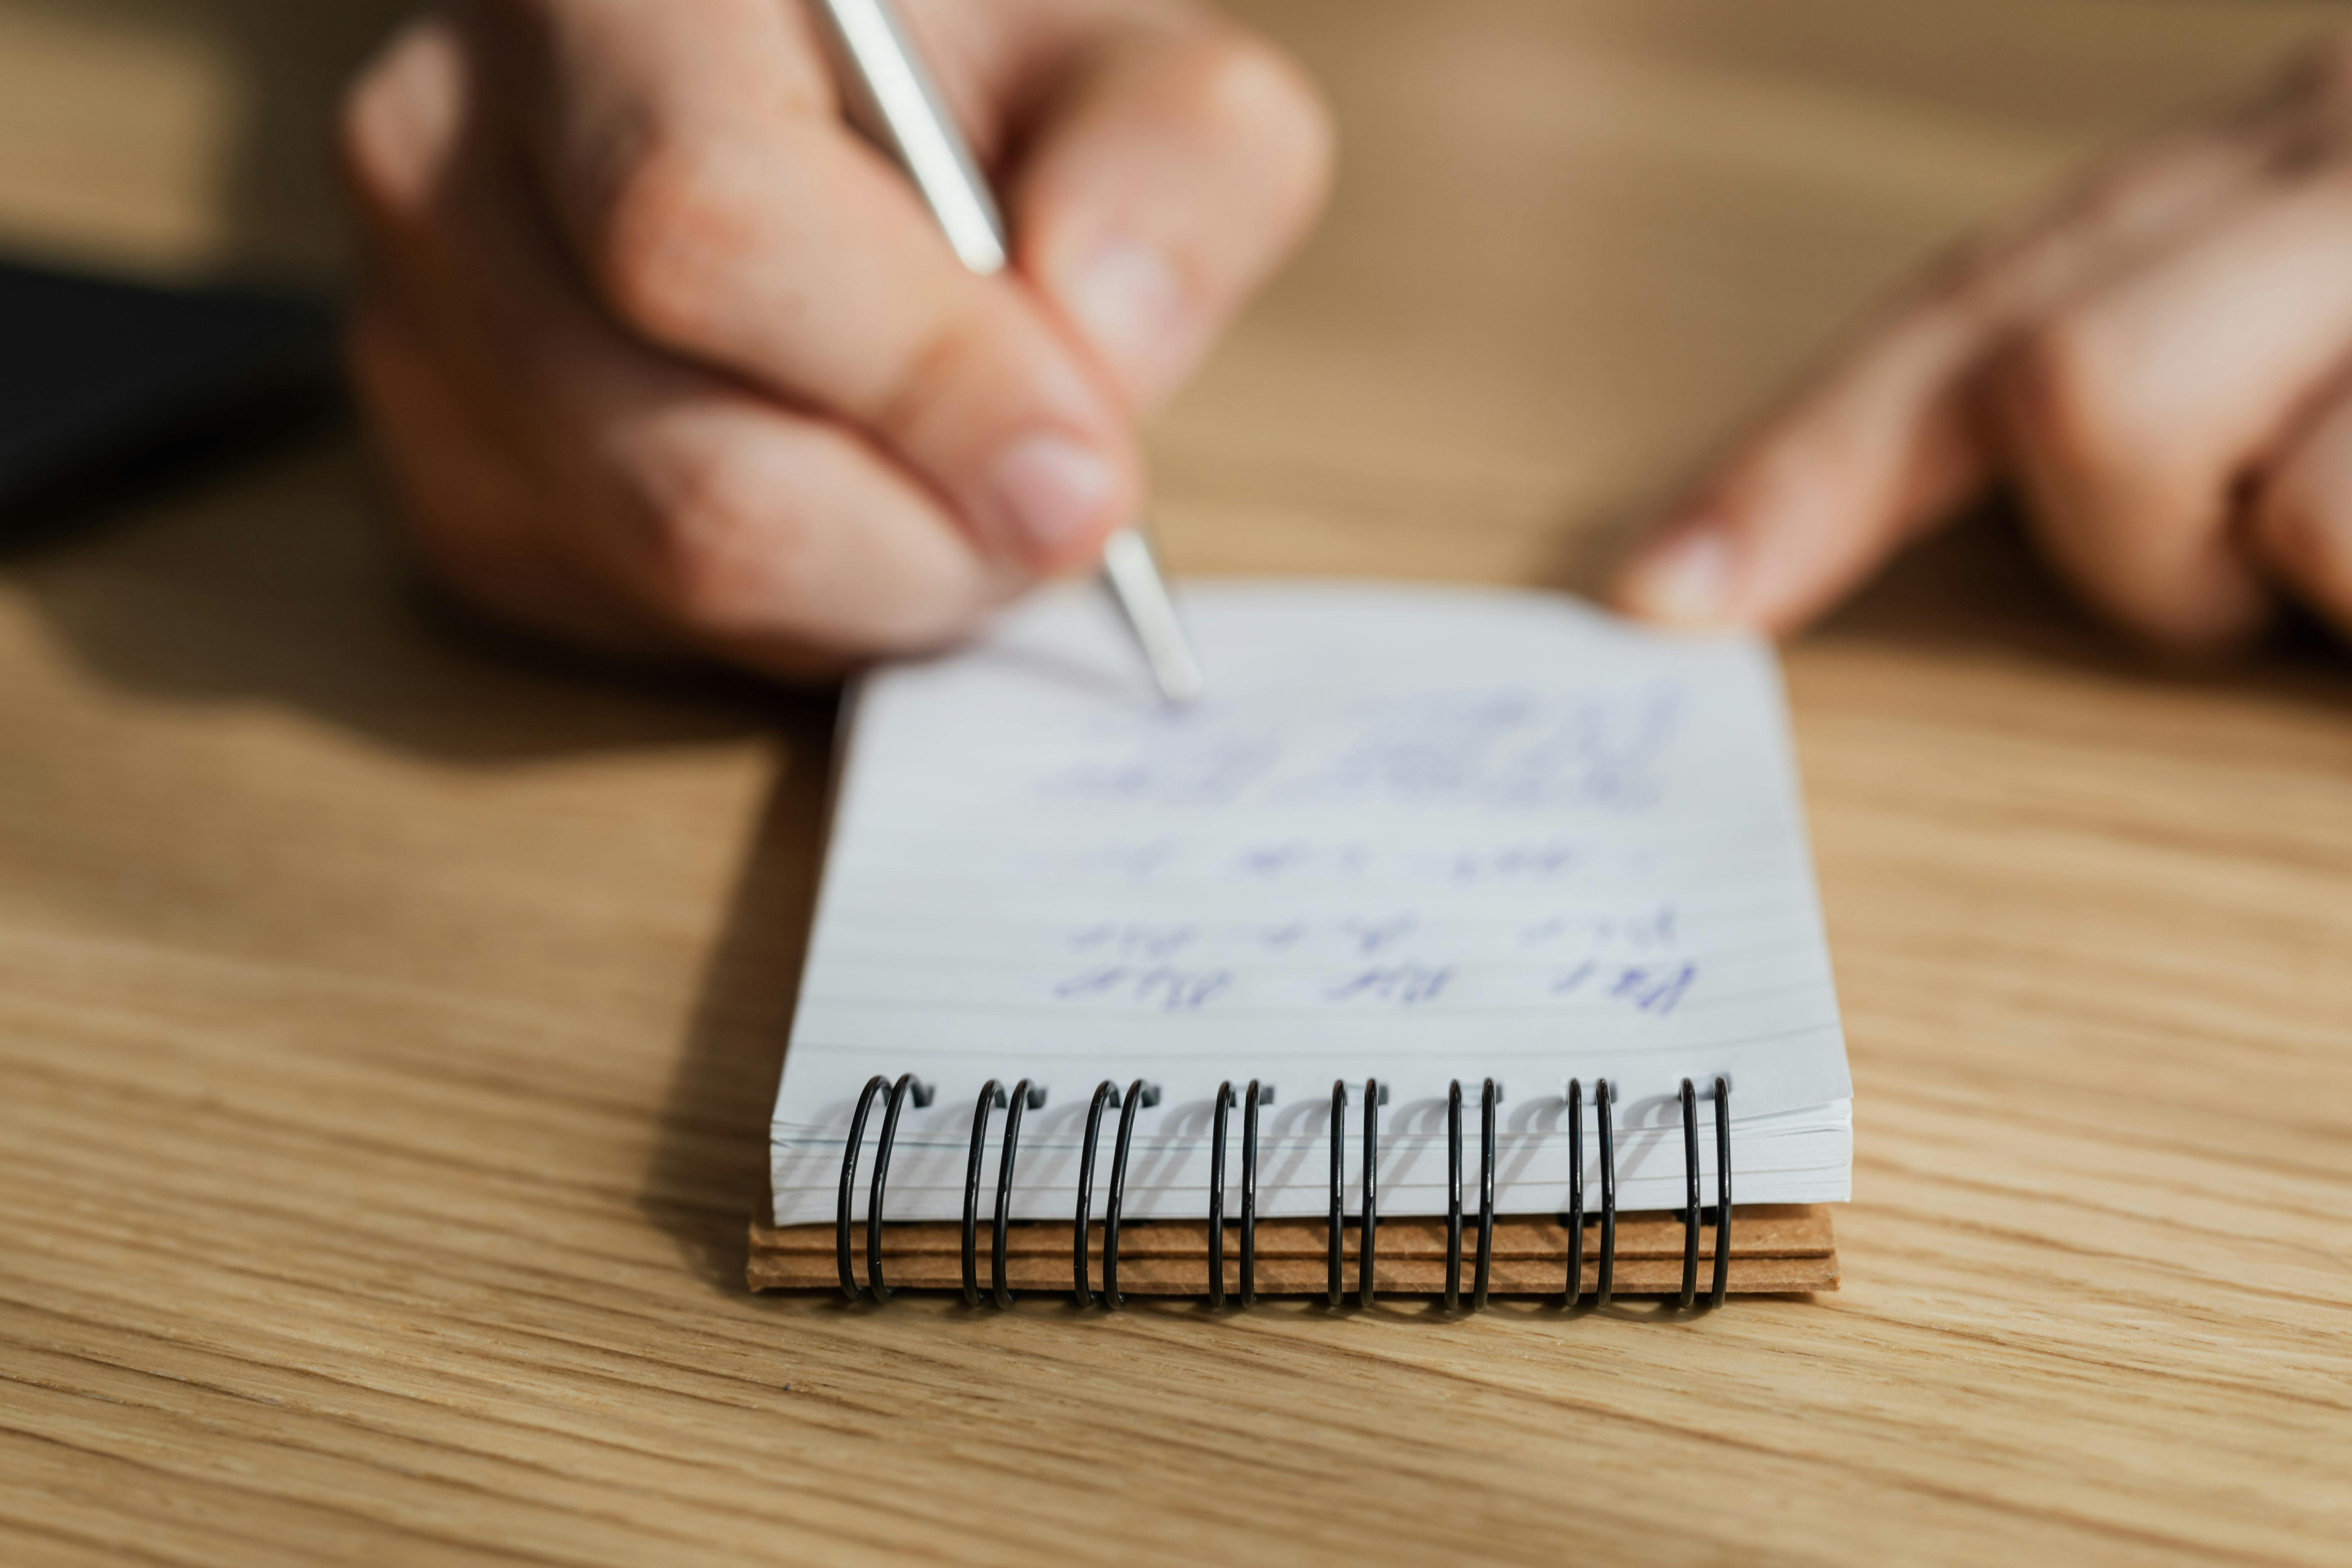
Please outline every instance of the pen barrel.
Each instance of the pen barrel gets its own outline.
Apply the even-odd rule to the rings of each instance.
[[[1003,270],[1010,258],[1003,218],[971,150],[889,0],[820,0],[820,6],[879,137],[916,186],[962,263],[975,274],[989,275]]]
[[[817,0],[843,66],[844,84],[858,100],[852,108],[908,174],[961,263],[975,275],[1000,274],[1009,265],[1009,242],[1000,209],[942,96],[889,0]],[[1108,541],[1104,576],[1142,649],[1160,695],[1171,702],[1190,702],[1204,685],[1148,538],[1139,524],[1120,530]]]

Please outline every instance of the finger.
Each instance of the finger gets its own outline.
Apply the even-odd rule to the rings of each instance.
[[[1993,235],[1959,253],[1790,405],[1750,433],[1637,548],[1612,589],[1617,603],[1636,613],[1680,623],[1747,625],[1776,631],[1801,624],[1855,586],[1896,548],[1948,515],[1988,477],[1990,456],[1971,413],[1970,384],[1986,357],[2020,327],[2195,226],[2269,178],[2267,169],[2299,108],[2283,102],[2168,139],[2073,193],[2011,231]]]
[[[424,349],[425,332],[379,291],[355,301],[345,340],[350,374],[369,414],[383,473],[417,548],[446,585],[493,616],[551,638],[616,656],[639,658],[678,653],[679,638],[545,537],[537,518],[543,500],[535,478],[493,438],[468,393]]]
[[[2352,637],[2352,392],[2339,386],[2286,448],[2276,456],[2260,485],[2251,510],[2248,532],[2251,548],[2276,582]]]
[[[2121,623],[2159,641],[2195,650],[2242,638],[2265,619],[2270,597],[2229,527],[2241,485],[2273,453],[2339,374],[2344,343],[2352,341],[2352,273],[2342,263],[2352,244],[2352,172],[2339,166],[2240,206],[2226,223],[2194,237],[2052,318],[2008,351],[1985,381],[1990,425],[2015,457],[2047,553],[2086,596]]]
[[[633,605],[607,590],[542,539],[533,480],[490,434],[499,423],[497,409],[477,405],[468,388],[448,375],[425,350],[425,332],[406,316],[364,252],[345,342],[348,367],[377,437],[385,476],[425,553],[466,596],[498,616],[564,641],[620,654],[663,652],[673,643]],[[426,208],[452,172],[467,116],[467,66],[457,33],[438,18],[426,18],[397,33],[362,75],[347,107],[342,148],[352,184],[371,195],[362,216],[397,215],[394,227]]]
[[[399,38],[353,99],[345,131],[346,159],[376,240],[377,279],[402,350],[436,373],[417,377],[363,333],[354,343],[362,388],[390,429],[409,488],[427,500],[424,538],[479,580],[485,540],[497,539],[486,564],[528,566],[510,519],[528,517],[527,536],[687,642],[770,668],[800,672],[815,648],[837,658],[931,647],[958,634],[1015,584],[1013,576],[986,563],[933,499],[848,430],[778,406],[730,380],[676,362],[628,341],[593,307],[517,206],[511,167],[482,120],[465,36],[432,21]],[[437,151],[423,156],[396,132],[420,117],[402,105],[457,99],[464,107]],[[465,412],[473,448],[446,446],[413,411],[437,390]],[[521,477],[498,492],[457,493],[490,465],[442,456],[485,446]],[[499,528],[464,528],[488,514]]]
[[[1205,16],[1178,24],[1151,19],[1118,21],[1089,39],[1035,120],[1009,193],[1017,264],[1078,328],[1137,406],[1149,407],[1173,393],[1228,320],[1303,236],[1320,209],[1328,184],[1334,142],[1328,117],[1307,79],[1272,46]]]
[[[1088,562],[1140,500],[1140,464],[1118,394],[1013,278],[976,278],[961,268],[907,182],[838,119],[803,8],[763,0],[709,0],[685,26],[668,7],[610,0],[527,6],[512,0],[495,13],[519,24],[501,35],[532,83],[525,115],[535,169],[586,279],[624,330],[869,432],[930,485],[992,552],[1043,570]]]

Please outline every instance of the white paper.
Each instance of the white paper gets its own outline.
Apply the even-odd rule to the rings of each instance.
[[[1564,1080],[1585,1086],[1584,1165],[1597,1193],[1593,1082],[1612,1081],[1622,1207],[1670,1207],[1685,1191],[1678,1087],[1698,1085],[1703,1170],[1713,1195],[1712,1081],[1729,1079],[1738,1202],[1843,1199],[1850,1172],[1850,1081],[1773,657],[1756,641],[1640,630],[1552,595],[1274,582],[1190,587],[1182,605],[1208,677],[1208,696],[1182,710],[1152,700],[1126,633],[1094,590],[1076,587],[1032,600],[961,653],[869,677],[855,699],[831,850],[772,1133],[778,1223],[831,1218],[849,1112],[869,1077],[910,1072],[937,1089],[931,1107],[905,1113],[890,1172],[890,1218],[960,1216],[974,1100],[984,1079],[1044,1083],[1048,1101],[1024,1119],[1013,1213],[1068,1218],[1087,1100],[1101,1079],[1160,1085],[1160,1104],[1138,1115],[1128,1212],[1197,1218],[1208,1183],[1210,1109],[1220,1081],[1276,1086],[1261,1123],[1261,1212],[1323,1213],[1333,1080],[1357,1085],[1346,1131],[1352,1206],[1360,1175],[1361,1080],[1386,1085],[1380,1169],[1383,1213],[1443,1213],[1448,1082],[1465,1087],[1466,1180],[1475,1184],[1479,1085],[1501,1080],[1500,1208],[1550,1213],[1567,1203]],[[992,1204],[1001,1111],[992,1124],[984,1181]]]

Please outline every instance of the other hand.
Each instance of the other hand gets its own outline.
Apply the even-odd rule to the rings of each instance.
[[[1818,615],[1998,477],[2020,488],[2047,560],[2100,613],[2154,644],[2187,653],[2207,653],[2247,640],[2291,595],[2352,633],[2352,41],[2315,53],[2252,104],[2144,145],[2018,226],[1979,240],[1891,312],[1807,391],[1745,438],[1630,560],[1614,590],[1622,606],[1665,621],[1789,629]]]
[[[802,0],[482,0],[426,14],[396,35],[354,84],[343,115],[342,157],[362,217],[362,277],[350,358],[411,534],[431,564],[468,598],[532,626],[612,649],[706,651],[786,675],[943,643],[1036,578],[1088,563],[1143,499],[1133,421],[1179,384],[1221,327],[1308,226],[1326,185],[1331,140],[1318,100],[1281,55],[1189,0],[905,0],[908,23],[1004,200],[1015,266],[994,279],[962,271],[909,183],[845,122],[814,14]]]

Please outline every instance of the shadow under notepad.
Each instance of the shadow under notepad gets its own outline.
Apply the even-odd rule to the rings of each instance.
[[[738,879],[723,932],[709,962],[693,1018],[663,1106],[656,1145],[638,1199],[640,1211],[673,1238],[694,1269],[722,1293],[745,1294],[746,1225],[767,1204],[767,1128],[808,942],[824,850],[837,700],[832,696],[780,694],[774,707],[782,763]]]

